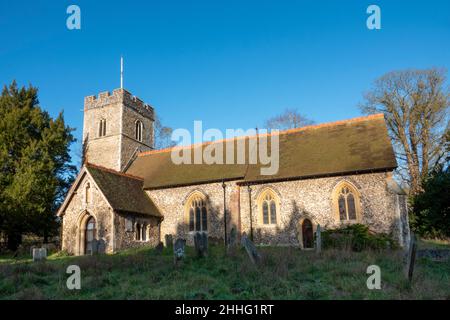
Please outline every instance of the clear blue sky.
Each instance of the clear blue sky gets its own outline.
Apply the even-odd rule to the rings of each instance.
[[[125,58],[125,88],[152,105],[166,124],[176,128],[192,129],[194,120],[203,120],[203,128],[247,128],[262,127],[264,120],[289,108],[295,108],[319,123],[349,118],[361,115],[356,105],[362,100],[362,93],[370,88],[372,81],[386,72],[405,68],[450,67],[450,1],[377,1],[350,0],[330,1],[198,0],[102,1],[0,1],[0,82],[2,86],[16,79],[20,85],[32,84],[38,87],[41,106],[54,115],[63,109],[67,123],[77,129],[76,137],[81,138],[83,97],[119,87],[119,58],[122,53]],[[366,29],[366,9],[371,3],[381,6],[382,30]],[[66,9],[72,3],[81,7],[81,30],[70,31],[66,27]]]

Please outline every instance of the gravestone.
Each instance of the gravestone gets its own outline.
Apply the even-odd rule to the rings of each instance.
[[[248,239],[247,235],[244,233],[242,236],[241,243],[244,248],[245,248],[248,255],[253,264],[259,264],[261,261],[261,256],[256,247],[250,239]]]
[[[321,239],[321,228],[320,224],[317,225],[316,234],[316,253],[320,253],[321,251],[322,242]]]
[[[34,248],[32,252],[33,260],[34,262],[39,261],[41,261],[46,260],[47,256],[47,252],[46,248]]]
[[[231,248],[231,247],[235,247],[237,243],[237,232],[234,226],[231,230],[230,233],[228,247]]]
[[[98,241],[97,239],[93,239],[91,242],[91,250],[90,254],[93,255],[98,253]]]
[[[409,249],[407,257],[406,265],[406,269],[405,270],[408,280],[411,281],[413,276],[414,266],[416,254],[417,246],[417,240],[415,234],[411,233],[411,237]]]
[[[232,228],[230,232],[229,241],[227,248],[227,254],[232,255],[236,252],[237,246],[237,233],[235,227],[232,227]]]
[[[174,247],[173,245],[174,255],[174,264],[177,266],[185,256],[185,248],[186,240],[184,239],[178,238],[175,242]]]
[[[157,246],[155,248],[155,253],[157,254],[161,254],[163,250],[164,246],[162,242],[159,242]]]
[[[100,254],[101,254],[105,253],[106,249],[106,243],[104,239],[101,239],[97,241],[97,245],[96,252]]]
[[[208,239],[206,233],[202,232],[196,232],[194,236],[194,244],[197,257],[206,257],[208,252]]]
[[[165,246],[168,248],[172,248],[173,246],[173,238],[171,234],[166,234],[165,237]]]

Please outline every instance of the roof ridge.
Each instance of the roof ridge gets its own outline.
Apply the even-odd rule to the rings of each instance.
[[[85,165],[87,167],[91,167],[114,174],[134,179],[143,181],[144,179],[141,177],[135,176],[130,174],[117,171],[116,170],[105,167],[87,162]]]
[[[191,149],[199,146],[206,145],[213,143],[222,143],[227,141],[244,139],[248,138],[252,138],[264,136],[278,135],[289,134],[304,131],[317,129],[335,126],[360,122],[371,120],[375,119],[384,118],[384,114],[382,113],[375,114],[348,119],[331,122],[310,125],[302,127],[283,130],[275,132],[265,133],[257,133],[256,135],[248,136],[242,136],[223,139],[218,140],[214,141],[209,141],[197,143],[186,146],[178,146],[172,147],[156,150],[144,151],[139,153],[138,157],[154,154],[163,153],[175,150]]]

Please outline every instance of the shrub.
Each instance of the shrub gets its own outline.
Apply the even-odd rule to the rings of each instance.
[[[341,228],[322,231],[323,247],[326,248],[333,248],[346,249],[354,251],[361,251],[367,249],[373,249],[377,250],[391,248],[395,248],[397,245],[395,241],[387,234],[374,234],[370,232],[367,226],[360,224],[353,224]]]

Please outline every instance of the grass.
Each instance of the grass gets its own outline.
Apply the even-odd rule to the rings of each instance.
[[[398,251],[370,251],[358,252],[327,250],[318,255],[311,251],[303,251],[287,247],[266,247],[260,248],[264,258],[259,268],[252,265],[243,249],[237,250],[230,255],[226,255],[223,247],[211,247],[208,258],[199,259],[194,257],[193,248],[187,248],[187,256],[182,267],[174,267],[172,253],[166,248],[160,256],[153,249],[145,248],[125,251],[114,255],[71,257],[60,254],[52,254],[47,261],[34,263],[27,257],[13,259],[11,256],[0,257],[0,299],[450,299],[450,261],[438,262],[422,259],[417,262],[413,282],[409,283],[403,274],[402,253]],[[368,290],[366,284],[367,278],[366,269],[370,264],[377,264],[381,269],[382,290]],[[67,277],[66,268],[73,264],[79,265],[82,274],[81,290],[68,290],[66,286]]]
[[[418,242],[418,248],[421,249],[449,249],[450,251],[450,240],[438,239],[420,239]]]

